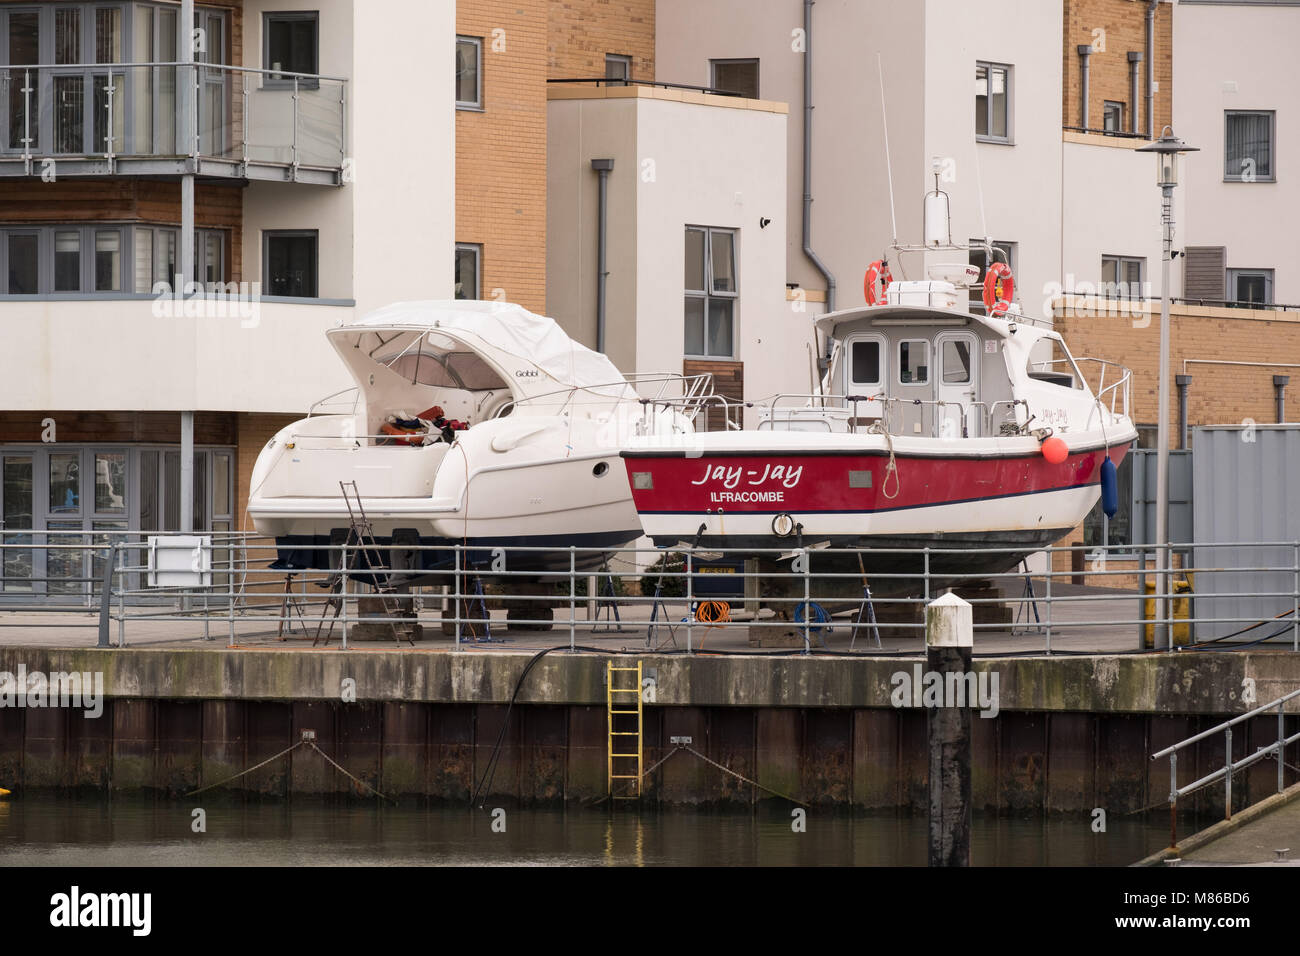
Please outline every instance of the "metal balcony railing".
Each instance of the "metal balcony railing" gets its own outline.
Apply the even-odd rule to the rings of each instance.
[[[0,98],[8,107],[0,113],[0,176],[164,175],[191,172],[207,176],[337,184],[345,180],[347,165],[347,79],[208,63],[150,62],[13,66],[0,68]]]

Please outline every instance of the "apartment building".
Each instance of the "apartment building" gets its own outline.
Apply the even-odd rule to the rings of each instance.
[[[657,374],[710,375],[717,392],[737,400],[810,390],[811,310],[794,312],[785,299],[786,241],[790,229],[786,205],[787,104],[746,90],[720,96],[703,89],[713,85],[663,67],[658,54],[682,39],[674,23],[662,20],[663,0],[616,4],[552,2],[547,117],[547,310],[580,342],[605,350],[620,369],[643,379]]]
[[[1062,140],[1060,127],[1062,15],[1058,4],[1027,2],[976,4],[939,0],[902,4],[873,0],[765,0],[761,3],[726,0],[708,4],[662,0],[657,5],[659,71],[687,82],[727,88],[790,104],[786,162],[786,277],[794,298],[843,308],[864,304],[863,275],[869,263],[885,254],[890,241],[921,242],[923,193],[934,188],[933,164],[940,163],[941,187],[951,195],[952,237],[957,244],[989,236],[1008,255],[1027,306],[1059,272],[1062,237],[1059,221]],[[917,254],[890,263],[894,278],[923,278],[927,267]]]
[[[453,76],[455,14],[451,3],[392,0],[377,17],[373,5],[345,0],[219,0],[213,3],[123,2],[3,2],[0,9],[0,314],[6,337],[0,386],[0,515],[4,529],[80,532],[241,528],[252,462],[270,434],[348,380],[325,341],[324,329],[394,299],[452,295],[454,232],[454,113],[450,83],[428,84],[429,77]],[[22,600],[87,592],[86,568],[17,547],[6,550],[0,594]],[[187,289],[205,294],[180,303],[170,293]],[[29,534],[6,534],[5,544],[31,543]]]

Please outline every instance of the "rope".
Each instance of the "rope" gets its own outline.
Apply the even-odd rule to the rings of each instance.
[[[700,759],[720,770],[744,782],[797,805],[802,805],[805,801],[798,800],[764,786],[714,761],[690,746],[679,744],[679,748],[688,751]]]
[[[389,799],[381,793],[347,771],[319,748],[314,741],[306,741],[306,743],[330,764],[350,779],[360,786],[370,791],[382,799]]]
[[[224,785],[238,778],[253,772],[287,755],[305,744],[315,751],[340,772],[360,786],[370,791],[383,799],[388,799],[383,794],[350,773],[321,750],[314,741],[303,739],[277,754],[253,766],[220,781],[187,793],[186,796],[193,796]]]
[[[198,789],[186,794],[186,796],[193,796],[211,789],[218,787],[254,771],[290,753],[308,741],[300,740],[292,746],[254,766],[216,783]]]
[[[868,432],[884,436],[889,452],[889,458],[881,488],[882,495],[887,499],[892,500],[896,498],[900,492],[901,488],[892,436],[882,422],[878,421],[869,426]],[[891,476],[895,482],[895,489],[893,495],[888,492],[888,483]]]

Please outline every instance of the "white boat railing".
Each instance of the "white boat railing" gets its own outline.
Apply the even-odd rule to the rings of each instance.
[[[313,403],[309,406],[307,418],[317,415],[356,414],[360,403],[360,389],[356,386],[351,386],[330,394]],[[334,402],[335,399],[348,394],[352,395],[351,401]],[[324,411],[323,409],[335,406],[339,407],[337,411]]]
[[[930,408],[942,413],[931,415],[930,437],[974,437],[971,425],[978,423],[984,436],[1000,434],[1003,423],[1015,424],[1018,434],[1025,434],[1030,415],[1028,400],[1022,399],[961,402],[876,396],[811,393],[780,393],[760,402],[762,423],[804,424],[819,418],[827,419],[828,430],[835,430],[830,421],[844,419],[847,432],[855,434],[861,425],[898,437],[915,436],[916,432],[903,430],[903,423],[897,420],[899,410],[910,407]],[[945,435],[942,420],[952,421],[946,414],[953,409],[960,409],[960,435]],[[1025,425],[1017,421],[1014,412],[1016,405],[1025,407]],[[859,415],[864,404],[868,412],[874,404],[880,406],[880,415]],[[785,400],[803,401],[803,405],[791,407],[780,405]],[[1010,414],[998,419],[998,408],[1006,408]]]

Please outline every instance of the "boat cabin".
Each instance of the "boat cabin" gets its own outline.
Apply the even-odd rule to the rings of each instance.
[[[988,318],[960,307],[966,298],[927,288],[947,283],[917,282],[894,285],[928,287],[919,291],[944,293],[938,305],[897,302],[834,312],[817,318],[817,326],[833,343],[829,366],[816,394],[777,396],[761,414],[760,429],[844,432],[886,429],[891,435],[936,438],[974,438],[1022,433],[1031,416],[1038,415],[1030,428],[1050,423],[1065,430],[1076,411],[1085,415],[1096,399],[1058,334],[1011,312],[1004,318]]]

